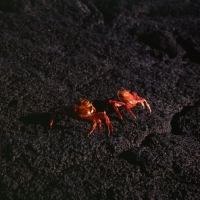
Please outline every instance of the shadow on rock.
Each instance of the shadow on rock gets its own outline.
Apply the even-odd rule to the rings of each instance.
[[[95,107],[97,112],[103,112],[105,111],[108,115],[111,114],[115,113],[115,111],[112,105],[113,104],[108,104],[108,100],[94,100],[92,103],[94,107]],[[119,121],[121,121],[120,119]]]
[[[111,111],[110,109],[112,108],[108,105],[106,100],[94,100],[92,103],[95,108],[96,108],[97,112],[104,112],[105,111],[107,113]]]
[[[27,125],[33,124],[36,125],[40,125],[44,127],[49,126],[50,114],[48,113],[34,113],[36,114],[32,114],[22,117],[20,117],[19,120],[20,121],[24,124]]]
[[[57,129],[62,130],[67,129],[69,130],[74,128],[74,126],[66,125],[59,125],[60,118],[56,118],[54,119],[54,123],[52,129],[50,128],[49,123],[51,115],[51,114],[47,112],[48,113],[38,113],[32,114],[22,117],[19,118],[19,121],[26,125],[35,125],[35,129],[37,124],[43,127],[46,134],[47,130]],[[69,131],[68,134],[72,135],[74,134]],[[67,118],[66,123],[70,121]],[[37,130],[36,131],[37,133]]]
[[[199,122],[200,114],[200,101],[198,101],[193,105],[184,107],[181,111],[177,113],[172,117],[171,124],[172,129],[171,132],[175,135],[189,135],[187,136],[193,135],[198,138],[199,138],[199,134],[200,126],[198,122]]]

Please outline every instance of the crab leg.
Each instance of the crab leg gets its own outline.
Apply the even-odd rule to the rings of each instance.
[[[106,114],[107,113],[103,112],[104,114],[105,122],[108,128],[108,136],[110,136],[110,132],[114,131],[113,130],[113,128],[109,118]]]
[[[138,96],[137,93],[133,92],[132,93],[133,97],[134,97],[137,102],[137,103],[141,103],[144,109],[145,106],[145,104],[148,109],[151,114],[151,109],[149,104],[148,103],[145,99]]]
[[[62,115],[66,115],[66,113],[64,109],[64,106],[63,109],[58,109],[54,111],[51,117],[49,125],[50,125],[50,127],[51,129],[54,121],[54,119],[58,114]]]
[[[101,120],[97,120],[98,130],[100,133],[102,130],[102,124]]]
[[[112,104],[115,111],[117,113],[121,120],[123,119],[123,118],[120,112],[119,111],[118,107],[125,106],[125,103],[118,101],[113,100],[109,100],[108,103]]]
[[[144,99],[145,104],[151,114],[151,108],[147,101],[145,100]]]
[[[129,107],[125,105],[126,106],[124,106],[128,113],[129,112],[135,119],[136,117],[132,111]]]
[[[140,100],[137,100],[137,103],[141,103],[144,109],[145,108],[145,104],[146,106],[150,113],[151,113],[151,109],[150,106],[146,100],[141,98]]]
[[[94,130],[96,128],[97,124],[96,120],[94,120],[92,126],[89,131],[88,134],[88,136],[90,136]]]
[[[103,121],[104,119],[108,129],[108,134],[110,137],[110,132],[114,131],[113,130],[113,128],[108,116],[107,116],[105,112],[97,112],[99,113],[94,113],[94,114],[90,116],[86,116],[88,117],[84,119],[85,118],[82,118],[83,120],[88,121],[93,121],[93,125],[90,130],[88,134],[89,135],[93,132],[96,126],[97,124],[98,126],[98,130],[101,131],[102,129],[101,118]]]

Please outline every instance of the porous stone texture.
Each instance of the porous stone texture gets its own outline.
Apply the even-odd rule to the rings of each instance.
[[[27,199],[127,199],[200,199],[200,18],[200,0],[172,0],[168,1],[160,0],[78,0],[41,0],[10,0],[0,2],[0,137],[0,199],[4,200]],[[93,101],[98,111],[102,111],[106,100],[115,96],[121,87],[137,92],[139,96],[144,97],[151,105],[152,113],[138,105],[132,109],[137,118],[135,119],[121,107],[122,123],[115,112],[108,112],[114,131],[108,138],[105,125],[99,134],[96,128],[92,136],[86,137],[91,124],[64,116],[57,116],[52,129],[48,128],[52,109],[56,106],[66,104],[70,99],[85,98]]]

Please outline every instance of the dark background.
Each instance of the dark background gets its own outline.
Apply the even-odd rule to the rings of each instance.
[[[0,0],[0,7],[0,187],[0,199],[135,199],[200,199],[200,65],[200,0],[194,0],[156,0],[47,0],[12,0],[4,1]],[[52,107],[65,104],[71,99],[82,97],[101,103],[105,100],[114,96],[121,87],[134,91],[147,100],[153,109],[151,115],[139,105],[132,109],[138,119],[134,119],[124,109],[120,109],[124,118],[122,123],[114,112],[108,114],[115,129],[111,137],[107,136],[105,124],[101,133],[95,130],[91,137],[86,137],[91,124],[61,116],[56,117],[52,131],[48,125]]]

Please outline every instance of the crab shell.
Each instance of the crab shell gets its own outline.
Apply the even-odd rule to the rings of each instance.
[[[80,98],[79,101],[76,102],[70,105],[69,108],[70,112],[69,113],[70,115],[78,117],[78,116],[82,116],[82,115],[84,116],[91,115],[96,112],[96,109],[95,108],[90,101],[86,99]]]

